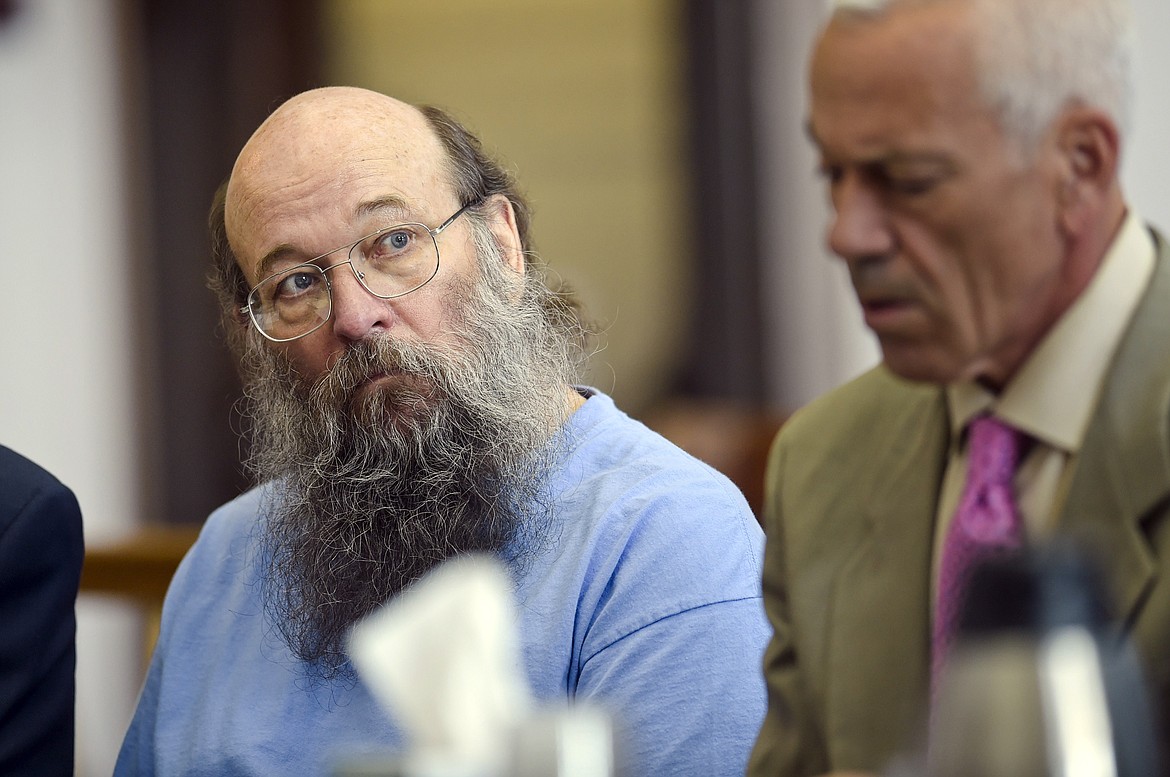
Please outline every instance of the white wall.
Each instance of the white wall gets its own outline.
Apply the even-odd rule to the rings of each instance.
[[[36,0],[21,3],[11,24],[0,30],[0,252],[5,292],[0,310],[0,441],[47,467],[75,491],[83,511],[87,544],[107,538],[138,522],[141,487],[135,437],[135,359],[129,345],[134,319],[128,290],[129,220],[124,179],[123,136],[115,0]],[[133,614],[108,602],[82,601],[78,608],[78,774],[108,774],[136,692],[136,646]]]
[[[823,184],[815,174],[817,158],[804,130],[806,111],[805,69],[813,40],[822,20],[822,4],[809,0],[794,2],[755,1],[759,22],[755,28],[755,49],[759,54],[754,87],[758,117],[761,193],[761,238],[768,261],[763,284],[767,300],[769,396],[778,408],[793,409],[878,362],[876,342],[864,327],[843,263],[833,260],[824,245],[823,234],[830,212]]]
[[[771,398],[779,406],[793,408],[862,371],[880,358],[873,338],[864,328],[842,266],[824,248],[823,235],[829,212],[822,184],[812,175],[817,160],[802,128],[806,113],[805,69],[812,40],[823,19],[825,3],[812,0],[793,2],[754,0],[758,17],[757,99],[762,160],[764,240],[772,259],[765,290],[770,307],[772,333]],[[1123,181],[1134,208],[1153,224],[1170,229],[1170,79],[1170,48],[1165,45],[1165,30],[1170,29],[1170,4],[1163,0],[1132,0],[1136,28],[1135,77],[1135,128],[1124,160]]]
[[[1134,71],[1136,84],[1135,95],[1134,128],[1123,162],[1123,181],[1133,207],[1148,220],[1163,230],[1170,229],[1170,100],[1170,48],[1166,44],[1165,33],[1170,27],[1170,4],[1163,0],[1132,0],[1136,31]]]

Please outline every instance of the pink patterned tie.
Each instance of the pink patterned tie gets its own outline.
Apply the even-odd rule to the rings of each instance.
[[[932,639],[932,691],[937,690],[940,673],[952,640],[965,594],[967,579],[973,565],[991,555],[1018,549],[1022,542],[1021,520],[1013,494],[1013,476],[1018,462],[1023,434],[992,416],[980,416],[969,424],[967,480],[956,512],[943,545]]]

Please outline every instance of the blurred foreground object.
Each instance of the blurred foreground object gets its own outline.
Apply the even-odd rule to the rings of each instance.
[[[1093,567],[1069,545],[1059,542],[1027,554],[987,562],[975,569],[954,652],[945,668],[932,724],[927,773],[941,777],[976,776],[1142,777],[1160,773],[1152,709],[1137,658],[1130,645],[1110,623],[1108,606]]]
[[[445,562],[408,590],[354,627],[349,644],[352,662],[379,702],[401,720],[411,744],[410,752],[379,767],[376,762],[341,766],[338,775],[397,775],[415,777],[512,775],[518,777],[608,777],[614,773],[612,735],[608,716],[594,707],[538,709],[522,670],[513,584],[504,565],[489,556],[469,555]]]

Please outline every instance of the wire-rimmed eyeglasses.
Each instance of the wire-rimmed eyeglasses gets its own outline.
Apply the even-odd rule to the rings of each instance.
[[[421,223],[407,222],[384,227],[349,244],[327,252],[308,261],[279,271],[263,279],[250,290],[246,304],[239,312],[248,314],[259,332],[273,342],[288,342],[308,335],[320,328],[332,316],[332,292],[328,272],[347,263],[358,281],[371,294],[384,300],[400,297],[422,288],[437,275],[440,261],[437,237],[469,209],[483,201],[478,200],[462,207],[434,230]],[[348,252],[345,260],[324,267],[319,264],[322,260],[341,251]]]

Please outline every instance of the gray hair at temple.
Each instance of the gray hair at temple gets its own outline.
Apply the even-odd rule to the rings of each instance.
[[[1129,0],[827,0],[833,15],[879,16],[889,8],[950,2],[968,3],[976,13],[979,76],[988,102],[998,112],[1003,129],[1027,149],[1032,149],[1059,113],[1070,104],[1086,105],[1104,111],[1117,126],[1123,142],[1130,128],[1132,94],[1130,68],[1132,56],[1132,27]]]
[[[528,273],[538,273],[541,267],[530,238],[530,209],[513,176],[485,152],[479,139],[444,110],[433,106],[418,107],[445,149],[449,180],[461,205],[467,205],[494,195],[503,195],[511,203]],[[221,302],[221,313],[229,344],[237,355],[241,353],[248,327],[240,309],[246,305],[250,287],[231,248],[226,231],[225,211],[227,181],[216,191],[209,216],[212,262],[207,284]],[[577,302],[569,290],[558,285],[541,296],[540,305],[549,322],[568,331],[578,332],[579,345],[586,348],[592,333]],[[484,257],[488,241],[492,241],[491,232],[475,207],[467,211],[480,254]]]

